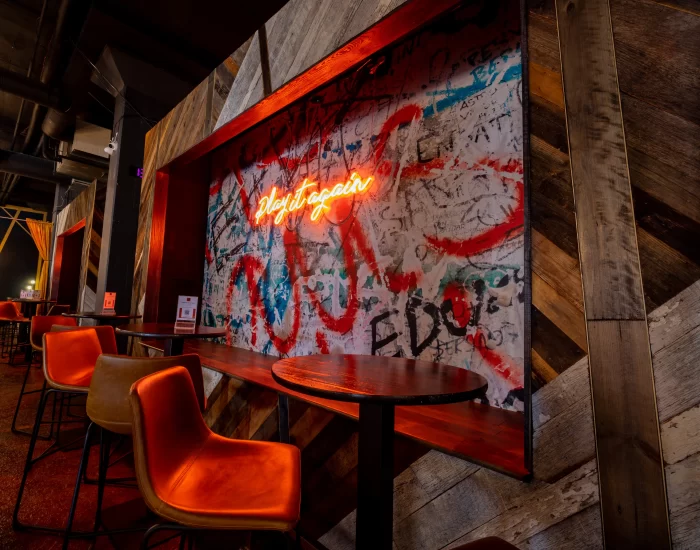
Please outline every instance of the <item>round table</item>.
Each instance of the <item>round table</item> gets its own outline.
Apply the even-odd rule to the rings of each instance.
[[[182,355],[184,346],[184,339],[199,338],[208,338],[221,337],[226,335],[226,329],[224,328],[197,326],[192,329],[180,329],[176,328],[174,323],[140,323],[136,324],[129,324],[121,326],[116,329],[116,333],[128,336],[135,336],[148,338],[165,340],[164,345],[164,356]]]
[[[272,376],[280,385],[301,393],[323,398],[359,403],[358,489],[356,549],[376,549],[392,550],[394,412],[396,405],[436,405],[470,400],[483,396],[488,386],[486,379],[471,371],[443,364],[391,357],[348,355],[315,355],[280,360],[272,366]]]
[[[137,319],[142,317],[142,315],[136,314],[122,314],[94,312],[76,312],[74,313],[62,313],[63,316],[74,318],[83,318],[96,319],[98,325],[109,325],[113,326],[121,324],[131,319]]]
[[[11,302],[18,303],[21,305],[22,314],[24,318],[30,321],[32,317],[36,314],[37,305],[43,304],[56,303],[56,300],[44,299],[14,298]],[[31,359],[32,349],[30,342],[30,322],[21,322],[19,323],[18,338],[22,337],[26,346],[25,359],[28,363]]]
[[[97,321],[97,325],[109,325],[116,328],[117,326],[125,323],[132,319],[138,319],[142,317],[142,315],[136,314],[123,314],[96,312],[76,312],[74,313],[62,313],[63,316],[77,319],[81,319],[85,318],[89,319],[93,319]],[[127,337],[122,337],[117,339],[118,350],[120,354],[125,354],[127,351]]]

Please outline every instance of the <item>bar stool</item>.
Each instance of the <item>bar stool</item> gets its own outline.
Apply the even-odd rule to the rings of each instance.
[[[64,549],[68,545],[82,481],[88,465],[90,440],[94,428],[100,428],[99,476],[98,481],[97,508],[93,532],[96,536],[101,526],[101,505],[103,497],[111,445],[111,435],[132,436],[132,413],[129,401],[129,392],[133,383],[147,375],[177,366],[184,367],[188,372],[193,383],[200,413],[204,411],[206,400],[204,394],[202,369],[199,356],[195,354],[157,358],[133,357],[103,354],[98,358],[89,388],[86,406],[86,412],[91,421],[87,431],[73,498],[67,522]]]
[[[294,529],[300,514],[300,451],[296,447],[281,443],[227,439],[211,432],[203,420],[192,381],[185,368],[176,367],[144,377],[132,386],[130,394],[133,413],[133,434],[135,462],[138,485],[148,507],[154,512],[172,523],[156,524],[144,534],[141,549],[148,548],[149,537],[161,530],[191,531],[207,529],[248,530],[274,530],[284,533]]]
[[[7,301],[2,301],[0,304],[0,322],[2,325],[2,348],[0,352],[4,358],[6,354],[6,348],[9,347],[9,353],[11,356],[14,340],[16,333],[16,325],[20,322],[29,322],[20,313],[15,303]]]
[[[42,340],[44,333],[50,331],[54,325],[63,325],[73,327],[77,326],[76,320],[58,315],[56,316],[35,316],[31,319],[30,336],[30,344],[33,350],[39,352],[43,352],[43,342]],[[36,393],[43,393],[47,385],[45,380],[41,389],[37,390],[25,391],[26,385],[30,372],[32,364],[32,354],[26,368],[26,372],[16,406],[11,426],[11,431],[16,434],[31,435],[30,431],[16,428],[16,423],[18,415],[24,395]]]
[[[48,389],[44,392],[38,407],[23,474],[13,514],[13,526],[14,530],[33,529],[51,533],[63,533],[64,529],[22,524],[19,520],[20,506],[29,472],[36,462],[58,450],[55,443],[40,455],[34,459],[34,451],[39,431],[41,425],[47,423],[42,420],[47,401],[51,395],[64,394],[87,393],[97,359],[102,352],[97,333],[94,329],[86,329],[63,332],[46,332],[43,336],[43,370]],[[53,425],[53,419],[49,424]]]

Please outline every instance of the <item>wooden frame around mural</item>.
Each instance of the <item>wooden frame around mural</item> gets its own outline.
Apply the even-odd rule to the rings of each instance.
[[[211,168],[208,156],[216,149],[258,125],[337,78],[356,68],[373,55],[420,30],[438,18],[463,5],[463,0],[412,0],[397,9],[306,71],[254,105],[176,158],[157,168],[155,182],[144,312],[144,320],[148,322],[169,322],[173,320],[178,294],[197,296],[202,300],[203,266],[201,260],[205,256],[206,224]],[[522,81],[525,202],[525,252],[524,256],[525,278],[525,359],[524,372],[525,410],[521,415],[523,430],[522,465],[502,464],[494,456],[494,460],[473,457],[461,450],[454,453],[521,479],[528,479],[532,471],[532,437],[530,371],[530,311],[531,305],[529,203],[529,147],[525,8],[520,1],[523,76]],[[452,445],[435,442],[436,447],[449,452]],[[478,421],[489,422],[487,414]]]

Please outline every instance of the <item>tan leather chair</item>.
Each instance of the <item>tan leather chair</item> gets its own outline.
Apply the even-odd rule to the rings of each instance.
[[[113,327],[108,325],[87,327],[88,326],[77,326],[59,325],[57,324],[52,327],[51,331],[83,330],[94,330],[98,337],[103,354],[118,354],[115,332]]]
[[[138,485],[148,507],[160,516],[177,523],[156,525],[147,532],[142,542],[142,548],[146,548],[151,535],[161,529],[181,530],[202,529],[275,530],[283,532],[293,529],[298,521],[300,512],[301,472],[300,450],[296,447],[281,443],[229,439],[213,433],[206,425],[199,410],[197,395],[187,371],[179,366],[142,378],[131,389],[134,453]]]
[[[90,420],[99,426],[114,433],[125,435],[132,435],[132,414],[129,399],[130,388],[134,382],[148,375],[176,366],[184,367],[188,372],[193,382],[200,412],[204,412],[205,404],[202,369],[199,356],[195,354],[156,358],[109,355],[100,355],[96,364],[87,398],[86,410]]]
[[[111,434],[132,435],[132,415],[129,397],[129,392],[133,383],[145,376],[176,366],[184,367],[192,378],[200,414],[204,411],[205,401],[202,370],[199,356],[195,354],[158,358],[136,357],[102,354],[97,360],[92,376],[86,404],[86,412],[91,421],[86,437],[74,494],[65,532],[64,546],[67,546],[71,534],[74,515],[79,495],[82,478],[87,463],[90,445],[89,440],[95,427],[102,428],[102,434],[99,457],[100,457],[97,506],[94,531],[99,531],[101,524],[101,507],[106,479]],[[112,327],[91,327],[97,329],[102,328],[112,330]]]

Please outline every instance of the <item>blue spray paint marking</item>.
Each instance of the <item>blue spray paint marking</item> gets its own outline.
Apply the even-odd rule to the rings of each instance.
[[[474,82],[467,86],[459,88],[453,88],[449,87],[449,82],[447,89],[443,90],[428,92],[427,95],[432,96],[446,96],[436,102],[424,108],[423,113],[424,118],[428,118],[442,111],[462,102],[484,90],[495,82],[500,74],[497,68],[499,64],[507,59],[507,55],[493,60],[486,66],[482,66],[475,68],[470,74],[474,77]],[[520,77],[522,73],[521,64],[508,67],[500,82],[507,82]]]
[[[522,64],[518,64],[510,67],[505,73],[502,79],[501,78],[501,83],[509,82],[516,79],[520,79],[522,76]]]
[[[344,147],[350,152],[354,152],[361,148],[362,144],[362,140],[358,140],[353,143],[348,144]]]

